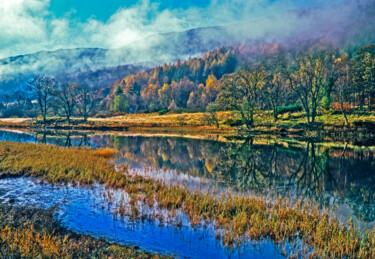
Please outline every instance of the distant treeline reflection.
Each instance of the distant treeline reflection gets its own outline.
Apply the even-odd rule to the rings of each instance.
[[[352,148],[342,144],[332,146],[310,142],[300,143],[296,145],[286,145],[282,142],[256,139],[249,137],[233,142],[220,142],[211,140],[193,139],[178,137],[153,137],[109,135],[89,135],[84,133],[38,132],[33,135],[13,132],[0,131],[0,140],[6,141],[37,142],[68,146],[111,147],[119,150],[119,162],[124,162],[135,167],[150,167],[158,169],[170,169],[182,173],[212,180],[223,186],[231,187],[238,191],[250,191],[258,193],[313,199],[326,206],[330,206],[346,202],[356,217],[365,222],[371,222],[375,220],[375,173],[374,148]]]

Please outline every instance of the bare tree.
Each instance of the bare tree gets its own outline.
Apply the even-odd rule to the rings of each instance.
[[[59,102],[62,106],[66,116],[67,122],[69,123],[71,122],[71,118],[74,114],[74,113],[76,106],[78,93],[79,85],[74,83],[64,83],[62,84],[58,84],[55,91],[54,90],[54,94],[57,98]]]
[[[280,105],[282,97],[285,97],[286,89],[286,83],[285,76],[281,73],[282,69],[282,64],[284,63],[285,55],[281,54],[274,58],[267,64],[265,66],[267,73],[265,80],[265,92],[273,111],[274,120],[276,121],[278,116],[278,106]]]
[[[98,104],[98,103],[100,99],[100,90],[94,87],[89,87],[89,86],[85,84],[83,85],[79,85],[77,89],[77,108],[78,106],[80,112],[84,118],[85,123],[86,122],[89,116],[93,111]]]
[[[35,98],[36,98],[40,113],[43,118],[43,122],[45,126],[47,121],[46,116],[47,118],[47,114],[50,104],[50,102],[53,96],[53,91],[56,86],[56,80],[52,77],[44,75],[38,74],[40,75],[35,75],[29,83],[28,81],[29,90],[33,93],[34,97]]]
[[[10,102],[11,97],[7,94],[3,94],[1,97],[2,100],[5,107],[7,107]]]

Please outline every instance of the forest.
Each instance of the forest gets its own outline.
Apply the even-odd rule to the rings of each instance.
[[[231,47],[224,47],[209,51],[200,56],[183,61],[179,60],[174,64],[166,64],[135,74],[131,74],[115,82],[109,90],[96,88],[94,81],[89,85],[82,85],[72,82],[58,82],[54,77],[43,75],[36,75],[29,81],[27,89],[33,94],[27,98],[21,92],[12,97],[3,94],[0,106],[2,117],[19,116],[31,117],[40,115],[45,122],[47,116],[58,115],[66,117],[69,123],[72,116],[82,116],[86,121],[89,116],[111,116],[132,113],[142,113],[157,112],[161,115],[168,112],[235,111],[240,114],[242,123],[251,129],[256,114],[265,111],[271,112],[274,120],[278,119],[280,113],[303,111],[308,124],[314,123],[317,115],[324,110],[331,110],[342,114],[345,124],[349,124],[347,115],[353,111],[366,112],[374,110],[375,84],[375,45],[368,45],[343,51],[338,49],[317,44],[297,50],[284,48],[276,43],[254,47],[243,44],[238,44]]]
[[[246,55],[244,49],[239,46],[232,48],[221,48],[211,52],[207,52],[203,57],[190,59],[184,62],[179,61],[173,65],[164,65],[148,71],[128,76],[116,82],[112,87],[111,93],[107,98],[107,108],[114,112],[149,112],[173,110],[200,111],[211,109],[239,111],[245,124],[251,126],[254,114],[262,110],[271,110],[276,121],[279,111],[291,110],[303,110],[306,115],[307,123],[313,123],[320,110],[325,109],[333,109],[341,112],[347,125],[348,121],[346,114],[354,110],[363,111],[370,111],[374,108],[375,80],[375,45],[367,45],[358,49],[344,52],[333,48],[314,47],[296,52],[279,48],[269,48],[257,55]]]

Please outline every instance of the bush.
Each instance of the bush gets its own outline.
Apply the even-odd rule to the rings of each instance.
[[[25,112],[21,109],[17,107],[8,107],[8,108],[2,111],[2,117],[7,118],[16,118],[23,117],[23,116]]]
[[[104,112],[99,112],[92,117],[97,118],[106,118],[111,116],[111,114]]]
[[[300,105],[294,104],[292,105],[291,105],[280,107],[277,108],[278,114],[282,114],[290,112],[290,113],[302,111],[302,106]]]
[[[168,109],[163,109],[159,111],[158,112],[159,115],[163,115],[167,113],[168,113]]]
[[[234,127],[235,126],[241,126],[243,123],[241,119],[240,118],[238,119],[233,118],[229,118],[225,120],[224,120],[223,124],[226,125]]]
[[[176,114],[180,114],[184,112],[185,111],[181,108],[178,107],[170,111],[173,113]]]

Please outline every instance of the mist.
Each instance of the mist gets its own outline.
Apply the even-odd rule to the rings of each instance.
[[[368,0],[358,1],[351,0],[341,1],[312,1],[307,5],[303,1],[237,0],[233,1],[221,0],[213,0],[205,7],[193,6],[186,9],[169,9],[159,10],[159,4],[144,0],[128,8],[120,8],[105,22],[90,18],[83,22],[76,20],[71,13],[62,18],[57,18],[48,12],[49,0],[5,0],[0,9],[0,58],[0,80],[2,89],[8,89],[10,85],[18,84],[31,75],[37,73],[45,73],[50,75],[77,73],[130,64],[140,66],[145,68],[199,55],[203,52],[222,46],[245,42],[251,44],[255,42],[272,43],[276,42],[285,46],[295,46],[304,41],[320,42],[334,45],[340,48],[372,43],[375,30],[375,2]],[[23,54],[38,52],[29,56]]]

